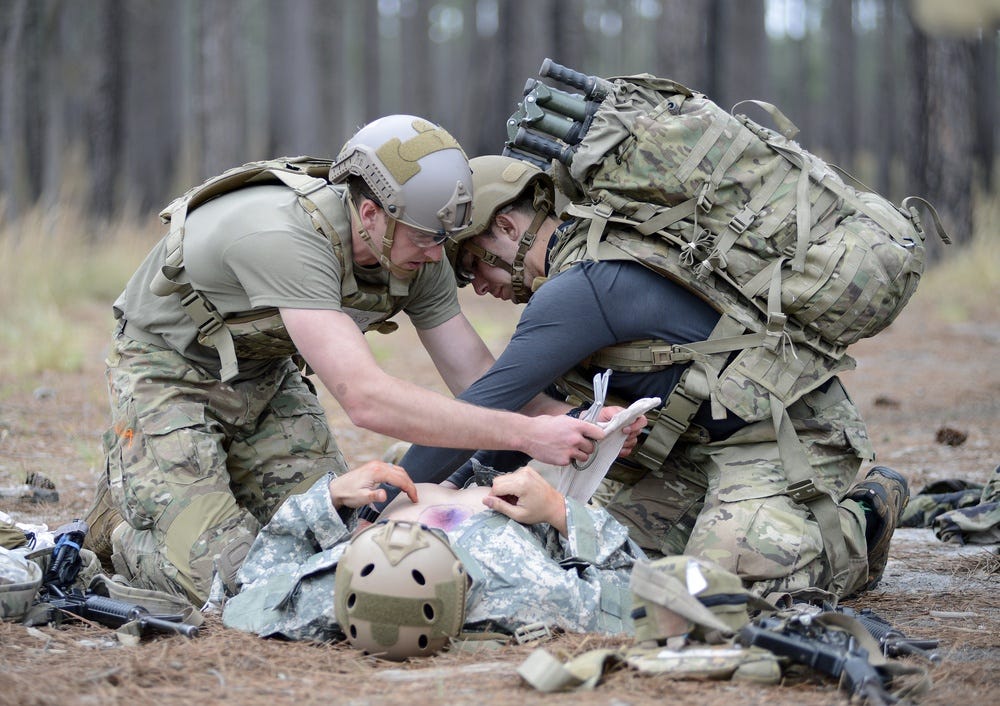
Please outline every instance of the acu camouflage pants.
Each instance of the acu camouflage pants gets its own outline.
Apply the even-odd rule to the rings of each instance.
[[[830,576],[820,528],[809,509],[786,495],[788,483],[770,420],[749,425],[723,441],[677,444],[662,466],[630,487],[621,488],[608,504],[606,509],[629,529],[630,536],[653,557],[682,553],[710,558],[741,577],[756,594],[814,589],[830,590]],[[844,498],[863,461],[874,457],[863,420],[836,378],[825,392],[815,391],[804,396],[788,410],[811,465],[810,477],[821,481],[839,502],[838,513],[849,561],[846,596],[866,580],[867,562],[864,513],[856,502]]]
[[[175,352],[118,335],[106,363],[113,423],[103,439],[111,498],[125,520],[112,535],[115,569],[138,587],[161,590],[184,596],[197,606],[204,604],[216,572],[229,589],[255,536],[286,497],[308,489],[322,474],[347,470],[312,386],[289,360],[279,361],[259,378],[232,384],[222,383]]]

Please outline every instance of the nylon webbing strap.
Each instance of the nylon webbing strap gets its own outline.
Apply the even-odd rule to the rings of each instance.
[[[597,533],[593,518],[590,514],[578,506],[574,506],[572,498],[567,498],[566,503],[572,526],[571,530],[576,546],[572,556],[563,560],[571,563],[581,561],[592,564],[598,563],[598,550]]]
[[[629,372],[649,372],[671,366],[674,361],[669,359],[659,364],[653,362],[655,355],[654,351],[666,351],[666,357],[673,347],[669,342],[653,339],[643,339],[637,341],[606,347],[601,349],[590,356],[589,361],[590,365],[597,368],[609,368],[616,371]]]
[[[765,111],[775,123],[780,133],[789,140],[793,140],[799,131],[797,127],[784,113],[773,104],[765,101],[750,99],[738,102],[734,105],[732,111],[745,103],[756,105]]]
[[[570,689],[592,689],[599,683],[608,664],[614,664],[620,660],[619,653],[615,650],[607,649],[593,650],[585,653],[564,664],[543,648],[537,648],[518,668],[518,674],[529,684],[537,690],[548,693]]]
[[[341,295],[344,299],[360,291],[353,272],[353,254],[350,249],[351,225],[340,196],[331,189],[323,189],[299,196],[299,204],[309,215],[315,227],[330,241],[335,256],[341,265]],[[340,233],[345,234],[348,240],[344,240]]]
[[[684,385],[692,368],[687,368],[669,395],[663,407],[659,409],[657,418],[645,439],[633,453],[633,459],[649,471],[654,471],[660,468],[682,434],[687,430],[703,400],[693,398],[685,392]]]
[[[668,227],[694,214],[697,207],[697,200],[692,198],[676,206],[663,210],[659,212],[635,226],[635,230],[644,235],[648,235]]]
[[[951,244],[952,240],[945,231],[940,219],[939,215],[934,207],[927,201],[921,197],[911,196],[902,200],[902,206],[910,216],[913,222],[919,236],[924,240],[924,229],[920,222],[919,215],[915,206],[910,205],[910,202],[916,202],[924,205],[930,212],[938,235],[944,244]]]
[[[785,258],[779,258],[777,266],[773,271],[768,293],[767,306],[768,310],[765,331],[765,347],[773,351],[777,350],[779,344],[784,340],[787,317],[781,310],[781,264]]]
[[[665,348],[650,346],[643,350],[630,344],[602,349],[591,358],[591,363],[615,369],[613,365],[607,365],[619,354],[624,354],[629,365],[633,365],[639,356],[647,356],[651,364],[659,365],[695,361],[693,365],[683,372],[677,384],[668,396],[663,406],[657,410],[650,432],[634,452],[632,458],[648,471],[659,469],[679,439],[689,427],[700,406],[706,399],[711,400],[713,418],[723,418],[726,410],[717,402],[715,393],[718,383],[718,376],[724,364],[713,364],[708,356],[765,344],[767,338],[765,333],[738,334],[746,329],[737,320],[722,315],[707,340],[677,345],[666,344]]]
[[[807,507],[813,514],[819,527],[830,572],[830,585],[834,593],[841,595],[846,587],[848,563],[848,554],[836,504],[828,491],[817,485],[813,477],[813,469],[804,448],[793,427],[792,421],[784,405],[775,394],[770,394],[772,417],[780,456],[788,483],[786,494],[794,501]]]
[[[717,257],[721,262],[725,262],[726,256],[741,234],[751,226],[763,208],[772,200],[774,195],[785,180],[791,170],[791,164],[783,161],[767,178],[764,183],[756,191],[752,199],[728,222],[716,241],[712,255]]]
[[[177,292],[183,286],[177,281],[184,268],[183,263],[183,244],[184,226],[187,210],[187,201],[181,203],[175,211],[170,214],[170,229],[166,238],[165,247],[164,265],[156,272],[152,281],[149,286],[150,290],[158,296],[165,296]]]
[[[606,228],[608,220],[613,214],[611,207],[606,204],[599,203],[594,206],[592,210],[592,215],[588,229],[587,237],[586,241],[587,245],[587,254],[589,258],[595,261],[599,261],[598,248],[601,238]]]
[[[722,135],[726,127],[725,120],[716,118],[694,146],[688,156],[675,170],[675,178],[682,182],[686,181],[694,170],[701,162]]]
[[[805,259],[811,228],[811,204],[809,198],[809,186],[810,182],[809,167],[800,151],[768,141],[771,147],[800,170],[796,185],[796,220],[797,238],[796,249],[792,262],[793,272],[804,272]]]
[[[199,331],[199,341],[217,349],[220,357],[220,381],[226,382],[238,375],[238,366],[233,337],[222,317],[211,303],[204,296],[189,285],[184,285],[182,292],[181,306],[187,314],[195,323]]]
[[[599,578],[599,582],[601,586],[599,623],[599,631],[608,634],[618,634],[626,631],[625,617],[631,606],[631,592],[610,580]]]
[[[645,235],[656,233],[662,238],[678,247],[683,248],[689,244],[686,240],[665,228],[696,212],[696,199],[690,199],[674,208],[656,212],[644,207],[650,204],[642,204],[636,211],[636,218],[628,218],[613,210],[611,215],[607,215],[606,207],[614,207],[603,203],[601,213],[597,213],[597,206],[571,203],[565,207],[564,212],[568,215],[591,221],[596,217],[604,220],[597,233],[598,240],[608,222],[619,224]],[[657,221],[657,228],[646,227],[647,219]],[[564,252],[572,248],[560,248],[560,252]],[[601,247],[607,242],[600,242]],[[590,233],[588,228],[588,243]]]
[[[682,344],[671,344],[665,341],[648,339],[603,348],[590,356],[589,361],[592,366],[626,372],[644,372],[662,369],[674,364],[686,362],[714,354],[734,351],[756,346],[764,345],[766,337],[765,333],[751,333],[739,335],[721,337],[698,342]]]
[[[700,195],[698,201],[701,208],[706,211],[710,209],[713,203],[715,192],[722,181],[726,173],[756,137],[748,130],[741,130],[737,135],[719,161],[706,183],[707,188]]]

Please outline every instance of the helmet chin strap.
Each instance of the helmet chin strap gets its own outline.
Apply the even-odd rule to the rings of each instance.
[[[362,239],[377,258],[381,267],[386,270],[394,277],[404,282],[412,280],[417,274],[417,270],[408,270],[400,267],[391,261],[390,252],[393,244],[397,220],[387,215],[387,225],[385,233],[382,239],[382,246],[380,250],[363,224],[359,213],[353,200],[348,199],[352,216],[357,222],[359,233]]]
[[[548,215],[548,209],[544,208],[537,211],[529,227],[521,237],[512,263],[508,263],[498,255],[470,241],[463,242],[462,247],[468,250],[477,258],[490,266],[500,268],[511,274],[512,293],[512,301],[519,304],[528,302],[533,292],[530,283],[525,284],[525,270],[524,259],[537,237],[537,232]]]
[[[512,285],[512,298],[515,303],[526,303],[530,298],[533,292],[530,283],[525,283],[525,269],[524,260],[528,252],[536,240],[538,231],[548,215],[548,209],[538,209],[528,228],[522,236],[511,267]]]

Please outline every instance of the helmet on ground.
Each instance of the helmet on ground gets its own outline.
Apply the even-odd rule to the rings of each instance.
[[[335,616],[351,645],[367,653],[395,661],[434,654],[447,646],[449,639],[458,635],[464,623],[468,576],[443,533],[416,523],[388,520],[368,527],[351,540],[337,566],[335,581]]]
[[[5,548],[0,548],[0,619],[7,621],[21,621],[34,601],[43,580],[42,569],[37,563]]]
[[[639,562],[632,568],[631,583],[633,602],[632,616],[635,624],[637,642],[654,641],[660,643],[670,638],[689,635],[697,641],[716,643],[735,633],[750,621],[749,608],[776,610],[774,606],[748,591],[738,576],[709,560],[678,554],[650,562]]]
[[[361,177],[389,217],[436,238],[438,243],[469,226],[473,188],[468,159],[458,142],[444,129],[421,118],[409,115],[391,115],[376,120],[364,126],[347,141],[330,170],[330,180],[335,183],[343,182],[351,175]]]

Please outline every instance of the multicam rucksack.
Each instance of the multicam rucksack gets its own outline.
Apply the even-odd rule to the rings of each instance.
[[[568,211],[587,220],[585,252],[564,252],[560,265],[586,256],[597,260],[605,228],[619,224],[673,247],[663,272],[716,303],[720,289],[734,300],[721,302],[725,313],[738,317],[751,330],[761,329],[811,347],[832,358],[840,358],[848,345],[882,330],[895,319],[916,288],[924,266],[924,233],[911,196],[898,208],[879,195],[847,185],[832,167],[791,140],[798,131],[776,107],[760,101],[746,101],[767,110],[782,132],[760,126],[745,115],[728,113],[704,96],[670,80],[641,75],[607,81],[581,75],[547,61],[542,73],[590,89],[591,98],[581,112],[566,110],[582,118],[576,130],[551,126],[554,115],[568,107],[569,95],[536,83],[523,102],[543,107],[514,114],[511,145],[520,150],[540,147],[542,138],[523,129],[548,126],[563,139],[577,140],[573,146],[551,150],[564,174],[563,184],[582,197]]]
[[[565,213],[576,218],[549,253],[550,272],[556,273],[584,260],[633,260],[683,285],[720,311],[720,321],[708,340],[680,345],[650,339],[606,348],[589,357],[590,366],[633,372],[651,371],[675,364],[691,363],[663,407],[652,414],[652,430],[632,457],[640,467],[616,469],[608,476],[629,483],[660,466],[706,399],[716,419],[731,411],[749,423],[771,419],[787,477],[789,496],[809,506],[819,522],[834,574],[841,575],[847,558],[831,493],[816,483],[787,411],[789,405],[855,363],[845,352],[848,345],[885,329],[896,317],[915,291],[924,266],[924,233],[916,208],[924,200],[910,197],[898,208],[877,194],[847,185],[832,167],[794,142],[795,128],[772,104],[748,100],[771,115],[780,131],[765,128],[744,115],[731,115],[704,96],[674,81],[645,74],[607,80],[574,72],[546,59],[539,74],[581,90],[584,95],[561,91],[532,80],[508,125],[507,154],[553,170],[558,187],[572,200]],[[586,399],[586,380],[563,379],[568,391]],[[931,208],[940,238],[949,242]]]
[[[540,73],[584,91],[585,95],[564,92],[530,80],[524,99],[508,123],[507,154],[553,168],[557,182],[572,201],[565,211],[578,219],[575,227],[567,229],[549,259],[554,272],[586,259],[634,259],[690,289],[726,315],[709,343],[680,346],[644,342],[645,350],[606,351],[608,367],[639,370],[692,360],[704,364],[707,355],[741,351],[724,370],[707,370],[715,413],[725,406],[751,422],[769,417],[772,396],[786,406],[840,370],[854,366],[845,352],[848,345],[882,330],[900,313],[917,286],[924,266],[924,232],[916,208],[924,200],[911,196],[898,208],[877,194],[847,185],[832,167],[791,140],[797,130],[772,104],[747,101],[768,111],[781,131],[765,128],[744,115],[731,115],[704,96],[674,81],[646,74],[606,80],[574,72],[546,59]],[[949,242],[932,209],[939,236]]]

